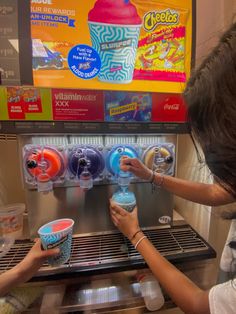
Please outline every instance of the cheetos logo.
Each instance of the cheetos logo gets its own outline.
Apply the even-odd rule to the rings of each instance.
[[[143,26],[146,31],[150,32],[154,30],[158,25],[173,25],[178,24],[180,15],[178,12],[167,9],[168,10],[160,11],[153,11],[147,12],[144,16],[143,20],[144,20]]]

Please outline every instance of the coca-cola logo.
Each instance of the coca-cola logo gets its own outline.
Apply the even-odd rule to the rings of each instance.
[[[163,102],[163,111],[167,114],[175,114],[180,111],[180,110],[182,106],[182,99],[178,97],[167,97]]]
[[[167,111],[179,111],[180,107],[180,104],[177,103],[173,104],[168,104],[168,103],[164,105],[164,110]]]

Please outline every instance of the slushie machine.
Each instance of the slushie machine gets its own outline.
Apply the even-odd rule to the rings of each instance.
[[[189,262],[205,260],[215,257],[215,252],[203,238],[183,219],[174,219],[175,208],[174,196],[161,186],[157,186],[120,169],[120,160],[125,156],[139,159],[151,170],[165,176],[177,175],[179,134],[187,133],[186,122],[186,109],[182,96],[183,91],[191,71],[191,64],[194,58],[196,5],[196,0],[148,1],[132,0],[102,0],[76,1],[48,0],[16,1],[5,1],[0,14],[6,36],[1,40],[11,48],[0,51],[0,55],[9,54],[9,60],[5,55],[0,70],[0,84],[9,85],[0,89],[0,140],[14,137],[18,149],[17,166],[21,171],[22,185],[24,189],[28,230],[22,239],[18,239],[10,250],[0,261],[0,273],[17,265],[32,247],[34,238],[38,236],[39,229],[47,233],[46,223],[63,219],[74,222],[69,259],[64,263],[52,266],[45,262],[28,285],[45,287],[45,293],[40,305],[33,304],[32,313],[38,313],[39,306],[47,308],[40,314],[57,313],[109,313],[136,309],[136,313],[145,313],[143,298],[150,297],[152,289],[145,296],[138,278],[144,278],[145,272],[150,272],[143,258],[127,238],[120,233],[112,223],[109,210],[109,202],[111,198],[130,213],[137,204],[140,227],[148,239],[171,263],[182,266]],[[4,167],[11,169],[11,160],[5,157]],[[166,301],[171,301],[167,294],[163,291]],[[5,77],[7,73],[12,73],[12,77]],[[13,52],[16,59],[13,65]],[[7,70],[9,66],[13,67],[12,71]]]

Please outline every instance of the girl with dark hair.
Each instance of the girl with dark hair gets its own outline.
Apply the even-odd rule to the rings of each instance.
[[[121,158],[121,170],[129,171],[137,176],[164,188],[170,192],[191,201],[211,206],[223,205],[235,202],[236,192],[236,72],[236,23],[224,34],[218,45],[191,77],[188,83],[184,94],[188,107],[188,118],[190,130],[193,137],[198,141],[204,152],[206,163],[214,176],[216,183],[212,184],[195,183],[168,176],[161,175],[150,170],[139,160],[126,157]],[[236,314],[236,284],[233,279],[212,288],[208,291],[201,290],[182,273],[164,258],[160,254],[142,232],[139,226],[136,207],[133,212],[129,213],[111,201],[110,210],[112,221],[124,235],[128,238],[143,257],[157,279],[173,300],[185,313],[208,314]],[[236,212],[232,212],[229,217],[232,221],[228,239],[222,255],[221,266],[227,271],[231,270],[236,273]]]

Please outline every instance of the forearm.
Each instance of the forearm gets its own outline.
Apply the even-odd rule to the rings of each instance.
[[[0,297],[3,296],[10,291],[10,290],[18,285],[23,283],[29,280],[37,270],[37,263],[36,263],[30,267],[30,265],[25,265],[25,261],[23,260],[17,265],[11,269],[0,275]]]
[[[235,200],[230,194],[217,184],[207,184],[195,182],[188,181],[170,176],[164,176],[164,179],[162,183],[163,188],[172,193],[180,197],[193,202],[205,205],[212,206],[218,206],[228,204],[234,202]],[[154,184],[160,184],[162,180],[161,176],[159,174],[155,174],[154,180]]]
[[[24,275],[22,271],[19,268],[15,267],[10,270],[0,275],[0,297],[4,296],[6,294],[13,288],[25,280],[23,280]]]
[[[208,296],[208,292],[204,291],[199,288],[182,273],[164,258],[160,254],[154,247],[149,240],[145,239],[140,242],[137,248],[140,253],[143,257],[147,263],[154,275],[171,298],[185,313],[200,314],[205,314],[210,313],[209,306]],[[134,245],[144,235],[140,234],[132,242]]]

